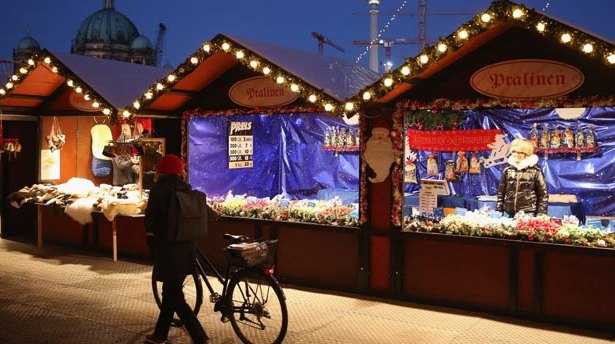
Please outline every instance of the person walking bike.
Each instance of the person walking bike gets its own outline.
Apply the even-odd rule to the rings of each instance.
[[[183,162],[177,155],[169,154],[162,157],[156,167],[155,183],[150,192],[148,203],[145,213],[144,225],[148,238],[148,245],[154,249],[154,263],[152,277],[156,280],[162,282],[162,299],[159,316],[153,333],[146,335],[146,343],[158,344],[166,342],[173,319],[174,314],[178,315],[194,343],[199,344],[207,343],[209,338],[190,306],[186,303],[183,291],[183,283],[186,276],[190,276],[196,272],[195,261],[196,263],[195,240],[181,242],[171,241],[168,234],[168,218],[175,215],[170,213],[170,201],[173,192],[179,190],[190,190],[191,186],[185,181],[186,175]]]

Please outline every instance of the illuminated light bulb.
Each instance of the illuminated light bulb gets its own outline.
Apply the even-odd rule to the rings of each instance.
[[[123,115],[124,118],[129,118],[131,114],[128,110],[124,110],[122,115]]]
[[[16,81],[20,78],[16,75],[12,75],[11,78],[13,81]]]
[[[70,79],[67,81],[67,84],[69,87],[73,87],[74,86],[74,82]]]
[[[390,87],[393,83],[393,79],[391,78],[385,78],[383,81],[384,86],[386,87]]]
[[[27,69],[23,67],[22,67],[19,69],[20,73],[25,74],[27,73]]]
[[[268,75],[271,71],[272,70],[268,67],[264,67],[262,71],[264,75]]]
[[[77,87],[75,90],[76,93],[82,93],[82,88],[81,87]]]
[[[285,82],[285,81],[284,77],[280,76],[279,75],[276,79],[276,83],[281,84]]]
[[[463,39],[464,40],[468,38],[469,36],[469,35],[468,31],[464,29],[464,30],[459,31],[457,35],[459,39]]]
[[[560,40],[564,43],[568,43],[572,41],[572,36],[568,33],[564,33],[563,35],[562,33]]]
[[[446,52],[447,48],[448,48],[446,44],[444,43],[439,43],[437,47],[437,50],[441,53],[442,53]]]
[[[139,108],[140,110],[140,103],[138,101],[134,101],[133,103],[133,107],[138,110]]]
[[[7,89],[11,89],[13,87],[13,83],[11,82],[7,82],[5,86]]]
[[[615,54],[613,53],[610,54],[606,57],[608,58],[606,58],[609,63],[614,64],[615,64]]]
[[[152,92],[149,92],[149,91],[144,94],[144,95],[146,98],[147,99],[152,99],[153,97],[153,96]]]
[[[111,110],[107,108],[106,108],[102,110],[103,114],[108,115],[111,113]]]
[[[174,74],[170,74],[167,76],[167,80],[170,82],[174,82],[176,80],[176,76]]]
[[[324,107],[325,111],[329,112],[333,111],[334,107],[332,104],[328,103],[324,105]]]
[[[587,43],[583,45],[582,50],[585,53],[589,53],[593,52],[593,45],[589,43]]]
[[[405,76],[409,75],[411,71],[409,67],[407,66],[403,66],[401,70],[401,74]]]
[[[195,65],[198,64],[199,61],[197,57],[191,57],[190,62]]]
[[[427,64],[425,63],[429,62],[429,57],[427,55],[423,54],[419,57],[419,62],[422,64]]]
[[[291,84],[290,86],[290,90],[293,92],[299,92],[299,90],[300,90],[298,85],[296,84]]]
[[[363,93],[362,97],[364,100],[368,100],[371,99],[371,93],[367,91]]]
[[[89,94],[84,94],[83,98],[85,99],[83,100],[89,101],[91,97],[90,96]]]
[[[54,66],[54,68],[53,66],[51,70],[53,71],[51,72],[58,73],[58,68]]]
[[[156,85],[156,89],[158,90],[162,90],[164,89],[164,85],[160,83],[157,83]]]
[[[537,31],[541,32],[541,33],[545,31],[546,29],[546,24],[543,22],[539,22],[536,26]]]
[[[251,60],[249,64],[251,68],[252,67],[254,69],[256,69],[258,66],[258,61],[254,60]]]
[[[346,102],[348,103],[345,103],[345,110],[350,111],[354,110],[354,103],[350,102]]]
[[[485,13],[483,14],[482,14],[480,18],[482,22],[486,23],[490,22],[492,18],[490,14],[486,13]]]
[[[96,101],[95,100],[92,104],[92,107],[97,108],[100,106],[100,105],[101,104]]]
[[[235,55],[237,59],[243,59],[245,57],[245,53],[243,51],[239,50],[240,51],[237,51]]]
[[[45,57],[47,58],[44,58],[44,63],[48,64],[51,63],[51,59],[49,57]]]
[[[230,45],[229,44],[225,42],[225,43],[222,44],[222,48],[224,51],[228,51],[230,49]]]
[[[203,44],[202,49],[202,50],[206,52],[210,52],[211,48],[212,47],[208,44]]]
[[[309,101],[313,103],[316,102],[317,98],[317,96],[313,94],[309,96],[308,99]]]
[[[27,63],[29,64],[27,65],[33,66],[35,63],[33,59],[28,59]]]
[[[524,14],[525,14],[523,10],[519,8],[515,8],[512,13],[513,18],[518,19],[524,16]]]
[[[3,89],[0,89],[0,95],[5,95],[6,93],[7,92]]]

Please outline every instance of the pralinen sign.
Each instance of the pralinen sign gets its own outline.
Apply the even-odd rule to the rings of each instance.
[[[232,101],[239,105],[247,107],[273,107],[286,105],[291,103],[297,99],[298,94],[293,92],[285,85],[278,84],[269,77],[259,76],[248,78],[237,82],[230,88],[228,95]]]
[[[558,61],[538,59],[519,59],[506,61],[486,66],[474,73],[470,80],[470,84],[477,92],[494,98],[513,99],[528,99],[561,96],[572,92],[581,86],[584,81],[584,74],[575,67]]]

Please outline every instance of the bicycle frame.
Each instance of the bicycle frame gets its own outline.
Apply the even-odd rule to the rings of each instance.
[[[210,301],[213,303],[217,302],[222,295],[226,295],[226,290],[228,285],[230,270],[231,266],[227,267],[226,273],[224,277],[222,275],[215,267],[211,261],[205,256],[201,250],[197,247],[196,249],[197,259],[196,258],[197,271],[204,281],[210,293]],[[205,262],[209,270],[214,274],[216,278],[223,287],[221,294],[216,292],[210,281],[208,280],[206,272],[202,264],[202,260]]]

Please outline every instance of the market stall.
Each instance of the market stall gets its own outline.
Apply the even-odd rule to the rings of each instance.
[[[151,85],[130,112],[145,116],[163,111],[182,115],[182,153],[187,162],[189,182],[193,187],[206,192],[215,209],[224,216],[209,229],[208,237],[201,245],[220,267],[225,264],[221,250],[223,233],[229,232],[279,240],[276,273],[281,280],[354,291],[362,270],[359,251],[360,242],[359,217],[360,131],[355,109],[347,109],[345,116],[341,101],[376,79],[377,75],[350,62],[277,46],[262,42],[224,35],[219,35],[206,42],[165,78]]]
[[[391,166],[391,178],[373,185],[366,196],[380,212],[370,214],[371,274],[381,277],[371,285],[377,292],[414,300],[588,326],[613,328],[614,308],[609,295],[614,285],[611,277],[615,269],[615,241],[609,225],[614,213],[611,186],[615,177],[612,170],[614,136],[612,122],[615,100],[611,86],[615,80],[615,48],[613,44],[549,16],[508,1],[494,1],[491,6],[457,29],[359,93],[348,101],[365,108],[371,130],[384,127],[392,143],[395,159]],[[550,197],[547,216],[508,218],[494,208],[499,180],[508,160],[511,141],[516,138],[533,139],[539,167],[545,177]],[[374,194],[374,190],[388,189],[389,193]],[[387,223],[379,230],[374,222]]]
[[[3,190],[2,235],[6,237],[17,235],[34,235],[39,246],[46,241],[106,250],[112,250],[112,245],[106,245],[113,235],[106,229],[112,227],[113,222],[98,216],[108,223],[92,221],[81,223],[64,214],[67,205],[80,198],[77,193],[57,195],[57,187],[74,178],[86,180],[98,186],[106,186],[110,189],[113,182],[112,158],[102,155],[103,148],[120,135],[123,115],[119,110],[138,96],[149,83],[166,74],[168,70],[146,66],[42,50],[31,57],[26,65],[20,68],[0,90],[0,112],[18,119],[26,118],[27,130],[18,131],[10,130],[9,134],[19,133],[25,137],[32,137],[32,133],[36,133],[36,140],[27,141],[19,153],[14,153],[7,162],[10,166],[3,167]],[[144,231],[124,231],[123,221],[118,221],[119,232],[127,232],[117,250],[124,253],[145,256],[149,253],[144,248]],[[55,193],[44,199],[18,204],[28,195],[19,195],[19,190],[31,188],[36,185],[53,187]],[[149,119],[142,118],[132,122],[133,126],[128,130],[131,134],[137,123],[145,130],[158,133],[158,125],[164,123],[154,123]],[[167,141],[179,152],[179,134],[175,134],[175,140],[171,134]],[[39,190],[39,196],[46,192]],[[175,125],[179,129],[179,119]]]

